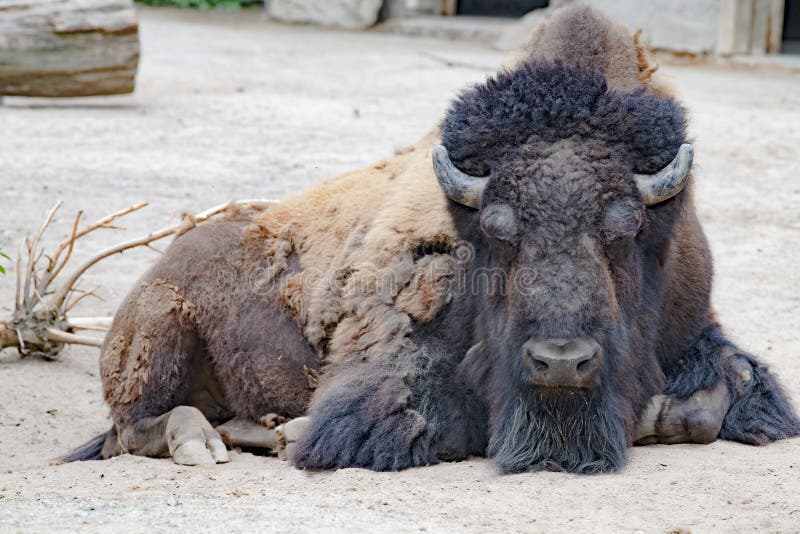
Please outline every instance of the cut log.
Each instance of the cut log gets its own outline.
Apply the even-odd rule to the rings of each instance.
[[[0,0],[0,95],[50,97],[71,97],[131,93],[134,89],[139,56],[138,26],[135,11],[131,0]]]

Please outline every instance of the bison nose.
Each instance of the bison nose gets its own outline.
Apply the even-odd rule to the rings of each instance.
[[[590,388],[594,386],[601,359],[601,348],[597,342],[589,338],[530,340],[523,345],[523,358],[532,375],[535,386]]]

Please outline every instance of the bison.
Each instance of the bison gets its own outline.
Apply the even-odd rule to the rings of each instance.
[[[270,424],[307,415],[300,425],[283,424],[284,438],[293,431],[289,460],[300,469],[330,469],[357,466],[378,470],[396,470],[477,455],[490,457],[503,473],[547,468],[588,474],[622,467],[627,447],[636,443],[707,443],[719,438],[760,445],[800,433],[800,424],[776,379],[757,359],[727,340],[709,304],[713,261],[693,204],[692,144],[687,135],[686,111],[658,81],[635,37],[590,7],[570,7],[554,15],[510,66],[457,97],[438,128],[402,154],[303,191],[264,211],[231,213],[224,221],[202,224],[180,236],[125,299],[104,342],[100,364],[104,395],[113,416],[113,428],[76,451],[68,460],[105,458],[122,453],[170,457],[186,465],[227,461],[227,450],[215,426],[225,422],[227,444],[252,444],[230,428],[248,428],[271,413]]]

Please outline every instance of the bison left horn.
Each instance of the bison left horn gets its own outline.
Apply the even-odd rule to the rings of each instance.
[[[689,173],[693,159],[693,148],[691,144],[682,144],[673,160],[664,168],[653,174],[636,174],[634,178],[646,206],[657,204],[673,197],[683,190],[688,181]]]
[[[438,181],[446,196],[457,203],[476,209],[480,207],[484,189],[490,177],[477,177],[468,175],[457,168],[450,159],[446,147],[439,145],[433,149],[433,166]]]

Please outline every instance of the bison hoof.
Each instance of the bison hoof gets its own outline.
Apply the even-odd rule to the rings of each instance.
[[[278,445],[277,450],[279,458],[286,460],[292,457],[295,447],[295,443],[303,436],[310,425],[311,421],[310,417],[300,417],[291,420],[276,427],[278,439]]]
[[[685,443],[707,444],[716,440],[720,432],[726,412],[732,401],[725,380],[719,380],[716,384],[704,390],[697,391],[687,399],[680,399],[672,396],[658,395],[652,398],[650,404],[637,429],[636,444],[643,445],[654,443],[672,444]]]
[[[218,463],[226,463],[230,460],[225,446],[221,440],[211,440],[207,442],[196,440],[192,440],[181,444],[176,448],[172,454],[173,461],[178,464],[191,466],[198,465],[212,465]]]
[[[171,410],[166,429],[167,443],[171,457],[175,463],[182,465],[212,465],[218,463],[227,463],[229,459],[227,449],[218,432],[213,429],[210,424],[200,411],[192,407],[181,406]]]

